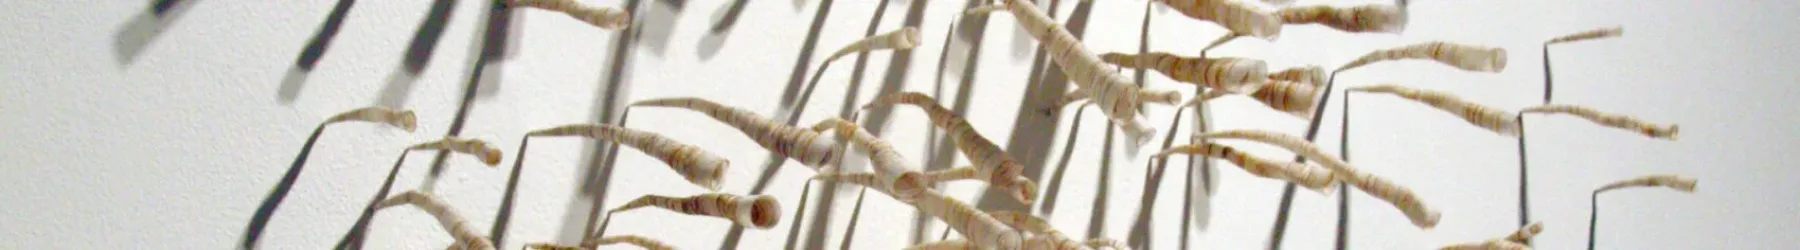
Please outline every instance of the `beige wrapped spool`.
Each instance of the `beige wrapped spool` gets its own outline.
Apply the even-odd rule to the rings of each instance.
[[[412,205],[435,217],[443,228],[457,241],[452,247],[458,246],[469,249],[478,249],[491,250],[496,248],[492,242],[469,227],[467,220],[453,211],[447,204],[431,195],[414,191],[409,191],[379,202],[376,206],[376,210],[402,205]]]
[[[653,195],[642,196],[609,212],[618,212],[653,206],[682,214],[706,216],[728,219],[738,225],[763,229],[771,228],[780,221],[781,216],[780,205],[774,198],[764,195],[742,196],[720,193],[711,193],[687,197],[673,197]]]
[[[585,124],[572,124],[529,132],[526,136],[579,136],[626,145],[656,157],[691,183],[715,191],[719,190],[723,182],[725,172],[729,167],[729,160],[692,145],[682,143],[657,134],[611,125]]]
[[[471,139],[456,137],[447,137],[442,140],[418,144],[408,147],[407,150],[446,150],[478,157],[483,163],[491,167],[498,165],[502,158],[503,152],[497,149],[492,148],[488,143],[477,139]]]
[[[1203,58],[1185,57],[1159,52],[1153,52],[1139,55],[1116,53],[1107,53],[1100,56],[1103,61],[1130,69],[1152,69],[1179,82],[1198,84],[1214,89],[1232,93],[1250,93],[1268,77],[1267,64],[1260,60],[1228,57],[1218,58]]]
[[[1649,137],[1670,140],[1675,140],[1679,131],[1678,124],[1662,125],[1652,124],[1631,116],[1602,113],[1592,108],[1575,105],[1568,105],[1552,104],[1525,108],[1520,113],[1532,113],[1567,114],[1577,116],[1601,125],[1635,132]]]
[[[721,122],[736,128],[764,148],[817,170],[838,158],[843,153],[840,145],[844,140],[834,135],[825,134],[773,121],[747,110],[723,105],[699,98],[664,98],[639,101],[628,106],[637,107],[662,107],[687,109],[705,114]]]
[[[416,116],[412,110],[397,110],[380,107],[366,107],[347,111],[333,116],[327,119],[324,124],[332,124],[347,121],[358,121],[379,123],[404,129],[409,132],[415,131],[417,126]]]
[[[889,32],[868,37],[843,47],[835,52],[824,61],[831,62],[841,57],[855,53],[879,50],[904,50],[913,48],[921,44],[919,30],[915,27],[908,27],[898,30]]]
[[[1277,11],[1276,15],[1280,16],[1283,22],[1289,24],[1319,24],[1339,30],[1349,32],[1374,32],[1399,34],[1404,31],[1408,20],[1407,14],[1402,6],[1390,5],[1371,4],[1352,7],[1312,6],[1283,8]]]
[[[1431,60],[1464,70],[1482,72],[1499,72],[1504,69],[1507,61],[1506,52],[1503,48],[1494,48],[1437,41],[1433,41],[1371,52],[1362,57],[1339,68],[1334,72],[1340,72],[1378,62],[1411,59],[1420,59]]]
[[[582,4],[576,0],[511,0],[507,2],[509,6],[517,7],[524,6],[565,13],[565,14],[599,28],[611,30],[617,30],[625,28],[630,25],[631,19],[630,14],[615,8],[602,8],[589,6]]]
[[[1518,137],[1520,133],[1521,127],[1516,114],[1466,101],[1456,96],[1444,92],[1415,89],[1394,84],[1375,85],[1349,88],[1348,91],[1355,92],[1381,93],[1390,94],[1418,102],[1427,104],[1437,109],[1456,115],[1471,124],[1505,136]]]

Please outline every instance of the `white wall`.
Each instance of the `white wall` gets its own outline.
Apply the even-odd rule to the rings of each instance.
[[[418,112],[421,126],[414,134],[370,125],[337,125],[326,131],[303,176],[273,220],[261,246],[283,249],[315,249],[330,246],[353,221],[402,146],[442,137],[449,129],[478,51],[487,2],[459,1],[428,68],[414,78],[401,72],[403,54],[432,3],[425,1],[359,1],[319,66],[304,78],[292,78],[291,64],[337,1],[184,1],[181,10],[161,21],[146,14],[146,1],[8,1],[0,28],[0,83],[0,205],[0,246],[7,248],[221,248],[235,246],[254,209],[280,177],[311,129],[329,114],[388,102]],[[1504,73],[1468,73],[1425,62],[1387,63],[1344,74],[1339,87],[1389,82],[1456,93],[1468,99],[1511,110],[1540,101],[1542,39],[1575,31],[1623,24],[1624,38],[1554,46],[1558,103],[1580,104],[1682,126],[1679,142],[1652,140],[1567,117],[1529,116],[1533,216],[1548,226],[1536,244],[1554,250],[1584,245],[1589,190],[1603,182],[1652,173],[1680,173],[1702,180],[1695,195],[1643,189],[1602,196],[1601,249],[1767,249],[1788,247],[1800,228],[1800,172],[1781,163],[1799,160],[1800,134],[1785,124],[1800,123],[1791,65],[1800,65],[1800,29],[1793,25],[1800,4],[1792,1],[1605,1],[1415,1],[1405,35],[1351,35],[1315,26],[1289,26],[1278,42],[1237,41],[1213,54],[1261,58],[1277,68],[1306,64],[1339,65],[1369,50],[1434,39],[1507,48],[1510,61]],[[1352,244],[1362,249],[1417,249],[1497,237],[1516,228],[1516,155],[1514,140],[1479,130],[1440,112],[1392,97],[1354,94],[1353,161],[1411,188],[1446,216],[1435,230],[1417,230],[1393,209],[1363,194],[1354,194]],[[517,14],[506,60],[489,68],[461,135],[491,141],[509,152],[501,168],[488,168],[467,157],[452,157],[434,189],[485,233],[499,204],[519,136],[530,129],[596,120],[616,33],[592,29],[559,14],[528,10]],[[632,54],[619,101],[690,95],[773,113],[819,1],[754,1],[727,37],[706,35],[728,1],[689,1],[677,16],[659,1],[645,1],[661,18]],[[574,242],[567,214],[583,214],[575,187],[593,148],[576,139],[541,139],[532,144],[506,249],[534,241]],[[1085,125],[1051,221],[1076,237],[1096,226],[1103,236],[1125,239],[1138,209],[1145,159],[1114,157],[1103,225],[1089,225],[1096,192],[1102,121],[1091,114],[1079,122],[1064,114],[1060,130],[1075,121]],[[1025,84],[1031,56],[1009,16],[996,16],[988,25],[968,116],[979,131],[1005,144]],[[1264,247],[1281,185],[1226,166],[1214,198],[1210,225],[1189,237],[1198,247],[1235,249]],[[734,161],[726,192],[748,193],[768,154],[736,132],[691,112],[645,109],[628,124],[707,148]],[[714,249],[730,227],[723,221],[642,210],[614,219],[608,233],[646,235],[692,249]],[[642,194],[689,195],[704,191],[679,181],[650,156],[623,151],[603,206],[615,206]],[[413,208],[380,212],[368,244],[379,249],[440,248],[451,241],[429,217]],[[1142,1],[1104,1],[1094,6],[1085,41],[1093,51],[1136,51]],[[908,243],[913,211],[885,196],[869,195],[853,248],[898,248]],[[929,3],[905,90],[931,92],[946,30],[962,1]],[[1301,191],[1285,247],[1317,250],[1330,246],[1336,198]],[[1155,14],[1150,49],[1191,55],[1223,29],[1169,12]],[[836,1],[820,35],[812,65],[838,46],[860,38],[878,4],[873,1]],[[1305,123],[1236,96],[1215,102],[1216,126],[1303,133]],[[1179,244],[1182,175],[1170,175],[1154,208],[1154,247],[1172,250]],[[836,115],[851,76],[851,59],[827,71],[802,123]],[[923,159],[925,117],[916,111],[898,110],[885,135],[913,158]],[[788,209],[798,207],[800,182],[812,173],[790,162],[779,171],[768,190]],[[779,228],[746,231],[739,247],[765,249],[784,245],[791,209]],[[840,191],[827,247],[838,246],[854,200],[855,188]],[[872,99],[891,53],[873,53],[857,101]],[[395,189],[423,186],[430,159],[414,154]],[[908,4],[895,1],[881,20],[879,31],[898,29]],[[1337,146],[1337,107],[1330,110],[1319,145]],[[983,185],[958,183],[947,191],[970,200]],[[1152,73],[1152,89],[1192,89]],[[1152,124],[1169,124],[1169,106],[1150,108]],[[1286,158],[1274,148],[1235,143],[1270,158]],[[946,96],[961,76],[949,75]],[[1053,157],[1068,131],[1059,130]],[[620,1],[583,1],[617,7]]]

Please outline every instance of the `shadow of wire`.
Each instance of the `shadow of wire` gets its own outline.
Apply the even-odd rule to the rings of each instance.
[[[316,128],[306,141],[298,155],[280,181],[271,191],[254,213],[251,220],[246,227],[244,235],[240,242],[239,249],[253,249],[274,213],[295,184],[310,154],[313,147],[326,128],[323,124]]]
[[[180,18],[193,4],[193,0],[153,0],[151,8],[131,18],[129,22],[119,28],[114,37],[114,59],[123,67],[134,62],[137,57],[141,55],[145,48],[160,36],[163,31],[176,20]]]
[[[1034,65],[1034,69],[1041,68],[1045,71],[1041,79],[1034,72],[1026,88],[1006,150],[1025,167],[1024,175],[1035,180],[1042,180],[1044,165],[1060,119],[1060,110],[1053,106],[1067,90],[1070,84],[1060,68],[1045,60],[1039,60]],[[1002,210],[1024,211],[1026,207],[1006,195],[993,192],[984,192],[977,203],[977,207],[985,211]],[[1078,38],[1084,34],[1093,6],[1092,1],[1081,1],[1076,5],[1065,26],[1070,33]],[[1053,14],[1056,4],[1054,0],[1051,7]],[[1044,51],[1040,48],[1039,55],[1044,57]],[[1050,110],[1047,116],[1042,110]],[[1055,194],[1045,193],[1051,197]]]
[[[403,61],[403,66],[407,73],[416,76],[428,65],[438,43],[442,36],[457,0],[435,0],[431,6],[427,16],[421,23],[410,43]]]

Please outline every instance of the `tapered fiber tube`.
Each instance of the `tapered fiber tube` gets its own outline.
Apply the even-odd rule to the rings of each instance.
[[[1266,63],[1260,60],[1228,57],[1218,58],[1207,58],[1185,57],[1159,52],[1142,54],[1107,53],[1100,56],[1103,61],[1129,69],[1153,69],[1162,74],[1178,81],[1202,85],[1214,89],[1232,93],[1250,93],[1269,76]]]
[[[656,207],[675,212],[684,214],[715,217],[730,220],[738,225],[766,229],[771,228],[780,222],[781,213],[779,204],[774,198],[765,195],[743,196],[720,193],[711,193],[685,197],[674,197],[654,195],[643,196],[610,211],[615,212],[626,211],[644,207]]]
[[[1303,119],[1309,119],[1312,115],[1323,96],[1321,91],[1313,85],[1298,83],[1277,81],[1267,83],[1248,95],[1269,107]]]
[[[1553,104],[1524,108],[1520,113],[1532,113],[1567,114],[1577,116],[1601,125],[1635,132],[1649,137],[1670,140],[1676,140],[1679,130],[1679,126],[1674,124],[1666,125],[1653,124],[1632,116],[1603,113],[1592,108],[1575,105],[1565,105]]]
[[[409,132],[415,131],[417,126],[417,118],[413,111],[409,110],[397,110],[380,107],[366,107],[347,111],[333,116],[327,119],[323,124],[330,124],[348,121],[358,121],[380,123],[404,129]]]
[[[644,100],[633,103],[628,106],[681,108],[703,113],[721,122],[738,129],[765,149],[797,161],[816,170],[822,168],[842,154],[841,144],[844,140],[833,135],[820,133],[770,120],[747,110],[723,105],[699,98],[679,97]]]
[[[1321,86],[1325,84],[1328,76],[1321,66],[1314,65],[1297,67],[1286,69],[1269,74],[1269,80],[1275,80],[1293,82],[1298,82],[1316,86]]]
[[[1521,125],[1516,114],[1490,107],[1466,101],[1454,95],[1444,92],[1416,89],[1393,84],[1376,85],[1348,88],[1347,91],[1356,92],[1379,93],[1390,94],[1429,105],[1435,108],[1458,116],[1471,124],[1505,136],[1516,137],[1520,135]]]
[[[1014,16],[1019,25],[1039,41],[1053,62],[1060,67],[1070,80],[1083,90],[1089,91],[1095,102],[1113,123],[1124,132],[1129,143],[1125,148],[1128,155],[1133,155],[1156,135],[1156,129],[1147,125],[1148,120],[1138,114],[1144,103],[1138,86],[1116,72],[1096,55],[1085,48],[1081,41],[1040,10],[1031,1],[1006,0],[1002,7]],[[980,13],[998,10],[1000,6],[988,6],[978,8],[969,12]]]
[[[1220,145],[1215,143],[1206,142],[1201,144],[1183,145],[1174,147],[1153,156],[1159,158],[1175,154],[1182,154],[1199,155],[1214,159],[1223,159],[1237,165],[1249,173],[1261,177],[1291,182],[1326,194],[1335,187],[1334,182],[1335,178],[1330,170],[1300,163],[1279,161],[1254,156],[1227,146]]]
[[[675,249],[672,245],[653,239],[641,236],[633,235],[617,235],[598,238],[585,242],[579,246],[568,246],[543,243],[537,243],[524,245],[527,249],[540,250],[587,250],[594,249],[602,245],[627,244],[643,248],[649,250],[671,250]]]
[[[1238,139],[1249,140],[1282,147],[1305,158],[1316,162],[1333,171],[1334,176],[1341,181],[1380,199],[1399,209],[1415,226],[1427,229],[1435,227],[1441,218],[1441,214],[1423,203],[1410,189],[1378,176],[1360,171],[1355,167],[1339,158],[1330,156],[1313,144],[1299,137],[1262,130],[1230,130],[1199,134],[1194,137],[1201,140],[1222,139]]]
[[[513,6],[524,6],[565,13],[565,14],[599,28],[611,30],[617,30],[625,28],[630,25],[631,19],[630,14],[615,8],[606,8],[587,6],[576,0],[509,0],[508,5]]]
[[[1412,59],[1432,60],[1446,65],[1469,71],[1486,72],[1499,72],[1504,69],[1507,61],[1505,49],[1460,44],[1438,41],[1433,41],[1374,51],[1339,68],[1334,72],[1340,72],[1378,62]]]
[[[1622,27],[1615,26],[1579,32],[1563,36],[1550,39],[1545,42],[1546,45],[1553,44],[1574,42],[1617,37],[1623,36],[1623,31]]]
[[[1685,192],[1695,192],[1698,179],[1677,175],[1660,174],[1658,175],[1652,175],[1623,180],[1607,184],[1600,187],[1595,190],[1596,193],[1600,193],[1618,189],[1634,187],[1654,187],[1661,186]]]
[[[456,137],[447,137],[442,140],[417,144],[407,148],[409,150],[447,150],[478,157],[483,163],[491,167],[498,165],[502,158],[503,152],[490,146],[487,142],[476,139],[472,139]]]
[[[911,202],[920,194],[930,189],[924,182],[923,174],[918,171],[914,164],[908,161],[892,147],[890,143],[871,134],[854,123],[836,118],[830,118],[816,125],[815,130],[824,130],[821,128],[834,128],[838,133],[840,137],[850,138],[851,144],[868,153],[868,157],[873,166],[878,186],[896,199],[905,202]]]
[[[1497,240],[1489,240],[1481,242],[1467,243],[1452,245],[1439,248],[1442,250],[1528,250],[1532,247],[1519,243],[1501,240],[1495,239]]]
[[[447,204],[431,195],[414,191],[409,191],[381,201],[376,205],[377,209],[384,209],[390,207],[402,205],[412,205],[435,217],[443,228],[457,241],[456,245],[471,249],[480,249],[491,250],[496,248],[489,240],[469,227],[468,221],[453,211]]]
[[[1283,8],[1277,11],[1276,15],[1280,16],[1283,22],[1289,24],[1319,24],[1339,30],[1349,32],[1360,32],[1399,33],[1403,32],[1408,20],[1408,16],[1403,6],[1379,4],[1370,4],[1351,7],[1313,6]]]
[[[843,47],[834,53],[825,60],[827,62],[833,61],[841,57],[860,52],[879,50],[904,50],[914,48],[921,44],[919,30],[915,27],[907,27],[899,30],[868,37]]]
[[[1227,0],[1158,0],[1156,1],[1174,9],[1186,16],[1197,19],[1214,22],[1224,27],[1234,33],[1257,37],[1267,40],[1275,40],[1279,37],[1283,23],[1281,17],[1241,1]]]
[[[1026,187],[1022,185],[1035,185],[1035,183],[1023,183],[1019,180],[1030,181],[1020,175],[1025,169],[994,142],[981,135],[967,120],[941,105],[934,99],[922,93],[914,92],[904,92],[879,97],[874,101],[863,106],[864,110],[876,107],[898,104],[906,104],[917,107],[926,113],[933,125],[946,131],[946,137],[953,139],[955,147],[972,163],[975,177],[986,181],[995,187],[1012,190],[1015,197],[1025,204],[1033,204],[1036,198],[1035,187]]]
[[[549,128],[530,132],[526,136],[579,136],[626,145],[656,157],[691,183],[715,191],[719,190],[723,183],[724,175],[729,167],[729,160],[695,146],[679,142],[654,133],[626,128],[613,125],[587,124],[574,124]]]

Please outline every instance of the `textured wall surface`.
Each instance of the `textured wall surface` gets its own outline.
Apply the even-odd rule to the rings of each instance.
[[[236,246],[253,212],[293,159],[312,128],[332,113],[375,104],[417,110],[420,128],[412,133],[361,123],[327,128],[302,176],[264,234],[261,246],[278,249],[317,249],[331,246],[356,218],[401,147],[447,134],[478,62],[489,17],[487,0],[443,1],[446,20],[416,73],[408,73],[408,49],[430,38],[433,1],[359,1],[348,12],[330,47],[311,72],[294,71],[294,62],[338,1],[183,1],[157,16],[148,1],[8,1],[0,18],[0,146],[0,247],[12,249],[216,249]],[[1314,63],[1333,68],[1371,50],[1434,39],[1506,48],[1510,63],[1502,74],[1464,72],[1426,62],[1388,63],[1341,74],[1339,87],[1390,82],[1455,93],[1473,101],[1514,111],[1541,101],[1540,43],[1551,36],[1622,24],[1624,38],[1553,46],[1557,102],[1584,105],[1682,126],[1680,141],[1653,140],[1562,116],[1529,116],[1532,216],[1547,226],[1538,247],[1569,250],[1584,245],[1589,190],[1608,181],[1647,174],[1680,173],[1701,179],[1695,195],[1644,189],[1601,196],[1601,249],[1769,249],[1789,247],[1800,230],[1800,178],[1791,149],[1800,147],[1793,66],[1800,64],[1799,2],[1789,1],[1414,1],[1405,34],[1348,34],[1316,26],[1288,26],[1278,41],[1240,40],[1211,53],[1265,59],[1273,69]],[[617,32],[594,29],[560,14],[538,11],[514,12],[503,55],[483,68],[461,135],[488,140],[508,152],[500,168],[490,168],[467,156],[451,156],[439,178],[429,179],[430,154],[412,154],[395,192],[429,185],[484,233],[494,220],[522,133],[535,128],[601,120],[609,104],[659,97],[696,96],[773,115],[798,64],[810,74],[827,53],[864,36],[872,20],[878,33],[900,28],[913,1],[747,1],[734,24],[714,33],[733,1],[640,1],[636,43],[621,48]],[[1516,143],[1434,110],[1390,96],[1352,95],[1352,158],[1359,166],[1410,187],[1445,216],[1434,230],[1415,229],[1394,209],[1364,194],[1353,193],[1351,245],[1363,249],[1419,249],[1496,237],[1516,229]],[[1250,249],[1264,247],[1282,184],[1221,164],[1208,225],[1181,236],[1183,170],[1174,164],[1154,200],[1143,200],[1145,158],[1101,157],[1105,122],[1093,112],[1075,121],[1070,108],[1056,125],[1030,128],[1056,130],[1048,156],[1061,156],[1070,123],[1083,124],[1049,220],[1065,233],[1125,239],[1142,204],[1152,203],[1150,234],[1155,249],[1175,249],[1184,238],[1203,248]],[[912,53],[900,90],[970,95],[965,114],[982,133],[1006,145],[1025,93],[1033,52],[1010,16],[998,15],[987,23],[978,61],[966,63],[970,44],[957,38],[943,76],[936,67],[963,1],[933,1],[922,10],[923,45]],[[560,138],[532,140],[504,250],[526,242],[576,242],[596,187],[581,187],[596,148],[590,141]],[[733,160],[724,191],[749,193],[769,155],[737,132],[690,111],[641,109],[627,124],[701,146]],[[914,211],[886,196],[869,194],[853,235],[845,234],[858,189],[840,187],[825,224],[816,247],[837,247],[849,236],[856,249],[895,248],[910,244]],[[877,52],[855,73],[855,58],[841,60],[824,75],[800,123],[812,123],[874,98],[884,84],[894,53]],[[716,249],[732,228],[724,221],[642,209],[613,218],[608,233],[646,235],[689,249]],[[684,195],[702,193],[641,152],[622,150],[599,204],[611,208],[643,194]],[[1143,1],[1095,1],[1084,38],[1093,52],[1137,52]],[[368,244],[376,249],[437,249],[452,241],[427,214],[411,208],[383,211],[375,218]],[[1285,246],[1295,250],[1330,247],[1338,197],[1298,192]],[[776,229],[744,231],[737,247],[768,250],[785,245],[804,179],[813,172],[789,162],[776,171],[763,193],[777,196],[787,210]],[[1149,50],[1191,55],[1224,30],[1166,11],[1153,11]],[[1247,98],[1227,97],[1214,102],[1215,125],[1220,129],[1257,128],[1301,134],[1306,122],[1267,109]],[[925,115],[910,108],[893,111],[882,134],[912,159],[923,163],[928,149]],[[1339,98],[1334,96],[1319,143],[1329,149],[1338,145]],[[800,55],[822,3],[830,3],[810,57]],[[957,183],[945,187],[953,195],[973,201],[985,184]],[[1167,131],[1171,107],[1152,106],[1149,123]],[[1193,89],[1153,73],[1148,77],[1151,89]],[[1274,147],[1231,143],[1270,158],[1287,158]],[[1058,17],[1070,16],[1076,1],[1061,1]],[[943,225],[932,221],[926,237],[935,238]],[[624,1],[583,1],[602,6],[622,6]]]

